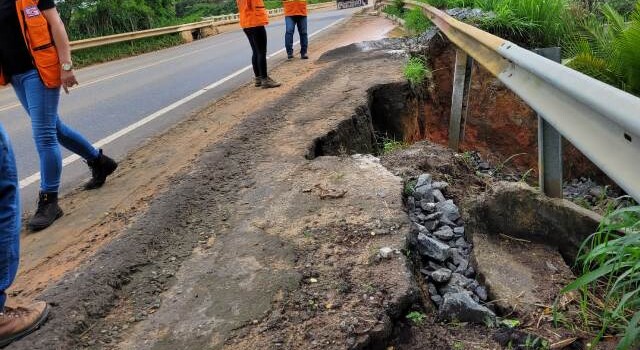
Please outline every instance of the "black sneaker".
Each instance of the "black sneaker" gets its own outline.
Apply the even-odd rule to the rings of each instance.
[[[303,54],[301,54],[301,59],[309,59],[308,55],[305,53]]]
[[[92,174],[92,179],[88,182],[84,186],[86,190],[90,190],[100,188],[105,182],[107,177],[115,171],[118,165],[114,160],[107,156],[103,155],[102,149],[100,149],[98,158],[87,163],[91,170]]]
[[[288,60],[292,60],[294,58],[293,54],[288,54],[287,57]]]
[[[257,77],[255,77],[255,81],[254,86],[257,87],[261,87],[262,83],[262,82],[261,78]]]
[[[59,218],[63,216],[63,212],[58,203],[58,192],[40,192],[39,197],[38,206],[35,214],[30,220],[28,224],[31,231],[39,231],[48,227]]]

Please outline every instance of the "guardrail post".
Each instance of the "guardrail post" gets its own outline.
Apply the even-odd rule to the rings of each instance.
[[[539,182],[541,191],[549,197],[558,198],[563,198],[563,177],[562,172],[563,168],[562,151],[562,136],[552,125],[545,121],[543,116],[538,115],[538,152],[539,158],[538,162],[539,170]],[[561,62],[561,49],[558,47],[550,47],[552,48],[535,49],[534,52],[544,57],[556,62]]]
[[[466,114],[468,102],[469,91],[471,79],[471,71],[473,59],[467,53],[461,49],[456,49],[456,55],[455,68],[453,82],[453,88],[451,110],[449,130],[449,147],[455,151],[459,150],[460,141],[462,136],[462,122],[463,112]]]

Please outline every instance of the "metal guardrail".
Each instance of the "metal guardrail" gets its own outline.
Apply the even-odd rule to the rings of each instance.
[[[189,32],[196,30],[200,30],[208,27],[214,29],[219,26],[236,23],[240,22],[238,14],[223,15],[203,18],[203,21],[192,23],[152,29],[93,38],[84,39],[71,42],[71,50],[77,50],[100,46],[144,38],[176,33]],[[314,4],[308,6],[308,10],[312,10],[335,6],[335,2],[328,2],[324,3]],[[270,17],[282,15],[284,12],[284,8],[273,9],[268,11]]]
[[[510,42],[455,19],[438,9],[423,3],[410,0],[404,0],[406,6],[421,8],[427,17],[461,50],[469,55],[501,81],[522,99],[548,123],[565,137],[621,187],[636,200],[640,202],[640,99],[634,96],[534,53]],[[381,5],[391,5],[389,1],[383,1]]]

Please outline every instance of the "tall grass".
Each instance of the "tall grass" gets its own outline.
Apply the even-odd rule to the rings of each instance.
[[[404,75],[410,83],[412,87],[418,87],[422,85],[426,79],[431,77],[431,70],[427,66],[424,58],[414,56],[409,59],[404,68]]]
[[[556,46],[562,43],[575,26],[575,21],[572,15],[569,0],[420,0],[439,8],[479,8],[495,15],[481,20],[480,26],[486,30],[520,44],[531,47]]]
[[[589,319],[594,313],[598,315],[599,329],[597,337],[593,342],[597,343],[604,335],[611,334],[621,336],[617,349],[624,350],[638,349],[640,345],[640,205],[617,210],[606,216],[600,225],[598,231],[589,237],[581,247],[578,259],[578,265],[582,271],[582,275],[564,289],[563,292],[578,291],[582,292],[582,311],[584,320]],[[600,294],[604,299],[599,298]]]
[[[420,34],[424,32],[431,27],[432,23],[423,13],[422,9],[418,8],[414,8],[405,12],[404,16],[405,24],[405,28],[412,34],[416,35]]]

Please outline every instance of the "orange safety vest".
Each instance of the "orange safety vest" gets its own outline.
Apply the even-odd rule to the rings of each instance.
[[[243,28],[249,28],[254,27],[265,26],[269,24],[268,15],[263,0],[237,0],[237,3],[239,11],[240,26]]]
[[[283,4],[285,16],[307,16],[307,0],[283,0]]]
[[[61,68],[57,51],[52,36],[49,25],[45,17],[38,8],[38,0],[16,0],[16,8],[21,28],[25,42],[33,59],[33,62],[45,86],[49,88],[57,88],[61,86]],[[0,66],[0,85],[5,85],[9,83],[9,79],[3,73]]]

